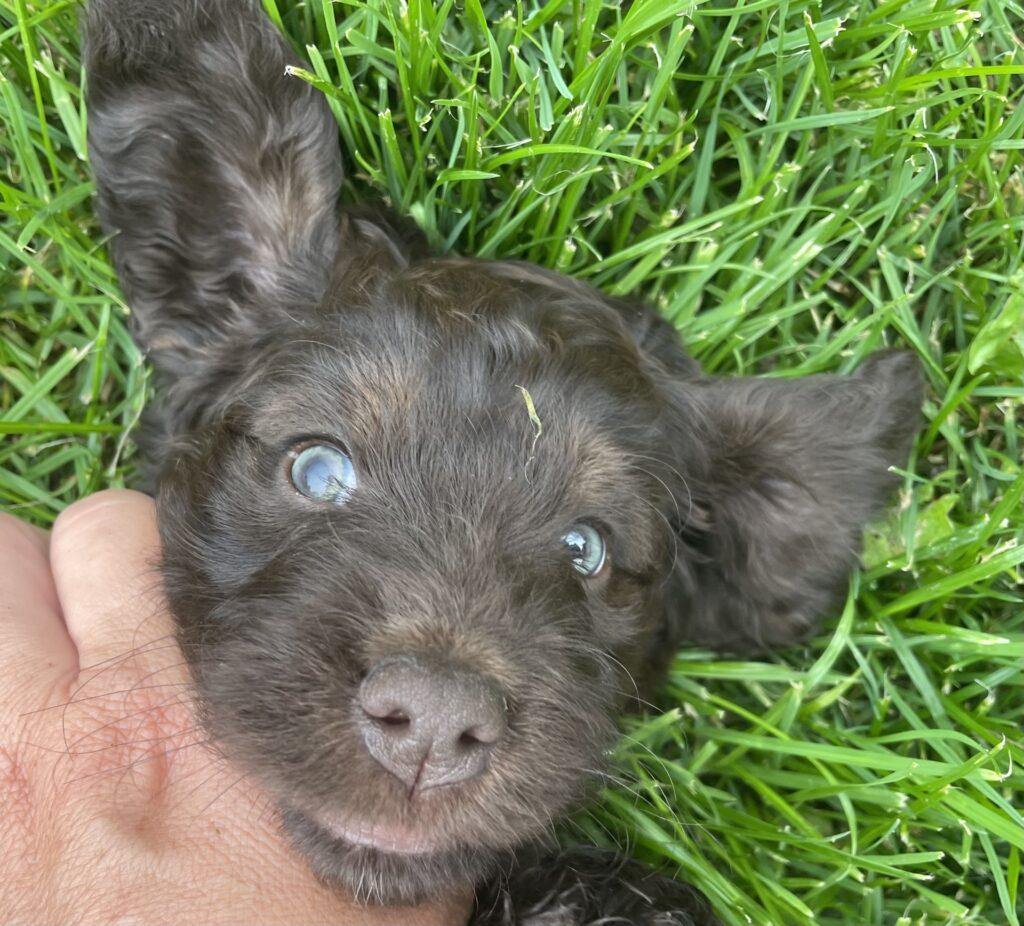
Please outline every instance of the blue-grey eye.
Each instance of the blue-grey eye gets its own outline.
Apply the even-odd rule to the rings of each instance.
[[[319,501],[325,501],[337,505],[344,505],[357,485],[357,479],[351,458],[339,448],[329,444],[314,443],[297,452],[292,453],[293,458],[290,469],[290,478],[296,490],[307,497]]]
[[[606,547],[604,539],[597,529],[587,524],[580,523],[575,525],[561,537],[570,554],[573,567],[580,573],[589,578],[598,575],[606,564]]]

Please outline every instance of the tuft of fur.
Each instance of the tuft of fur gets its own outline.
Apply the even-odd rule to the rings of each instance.
[[[473,926],[720,926],[706,898],[693,888],[618,855],[600,849],[574,848],[549,856],[525,857],[506,879],[495,879],[476,899]]]
[[[672,327],[641,303],[609,297],[577,280],[524,263],[432,256],[414,225],[382,209],[338,210],[340,162],[336,126],[318,93],[286,73],[293,56],[254,0],[90,0],[85,20],[92,156],[100,214],[133,315],[136,337],[157,368],[159,386],[142,443],[159,512],[168,595],[209,733],[275,797],[285,828],[321,877],[373,902],[413,901],[459,881],[479,885],[478,924],[704,926],[716,922],[697,892],[627,861],[585,851],[537,856],[554,824],[586,797],[604,764],[618,713],[657,683],[672,647],[684,640],[741,650],[783,643],[805,632],[835,601],[856,558],[862,526],[884,504],[917,425],[922,383],[915,359],[903,353],[876,354],[853,375],[774,379],[707,377],[681,347]],[[466,665],[501,689],[508,705],[508,735],[495,747],[489,771],[474,780],[412,797],[369,756],[359,732],[355,698],[361,678],[377,662],[405,652]],[[344,507],[311,503],[288,484],[289,452],[311,438],[345,446],[360,477]],[[428,838],[433,849],[406,856],[348,844],[320,820],[353,815]],[[574,572],[559,538],[580,520],[598,526],[608,540],[608,569],[589,582]],[[539,439],[519,391],[527,388],[544,426]]]

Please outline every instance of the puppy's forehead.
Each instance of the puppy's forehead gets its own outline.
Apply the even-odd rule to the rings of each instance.
[[[428,353],[410,354],[384,346],[377,350],[351,343],[346,350],[318,351],[295,363],[266,390],[258,406],[263,425],[280,438],[318,434],[339,440],[355,452],[383,448],[448,447],[464,458],[479,450],[497,459],[519,447],[565,460],[588,459],[618,453],[615,433],[620,422],[610,403],[598,388],[572,382],[571,373],[555,365],[527,364],[520,368],[489,369],[487,364],[453,350],[439,358]]]
[[[502,407],[519,385],[577,420],[616,426],[621,418],[633,419],[652,407],[652,386],[642,367],[639,349],[618,315],[598,298],[580,298],[581,283],[563,293],[497,277],[499,267],[454,259],[427,261],[384,283],[372,297],[355,305],[327,301],[317,335],[302,341],[303,353],[291,358],[289,376],[327,394],[332,405],[339,398],[361,419],[349,425],[368,434],[397,426],[424,426],[423,415],[434,421],[439,415],[479,417]]]

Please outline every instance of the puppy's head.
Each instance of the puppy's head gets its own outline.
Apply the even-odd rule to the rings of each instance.
[[[762,380],[706,378],[682,350],[672,329],[651,312],[550,272],[522,264],[432,258],[402,223],[375,214],[334,215],[338,170],[334,125],[314,91],[282,76],[288,55],[270,27],[258,17],[239,25],[218,0],[207,5],[199,52],[185,6],[158,12],[161,28],[134,33],[131,17],[102,17],[110,2],[93,4],[91,145],[103,214],[142,342],[161,374],[147,450],[156,476],[168,591],[209,729],[226,753],[267,786],[318,872],[373,899],[411,900],[456,882],[476,880],[513,847],[543,835],[603,766],[617,711],[651,684],[679,639],[739,648],[789,640],[832,604],[856,555],[860,529],[892,488],[888,466],[901,462],[916,423],[921,382],[906,354],[878,355],[852,376]]]
[[[290,826],[321,872],[389,899],[417,897],[442,883],[477,877],[505,850],[543,833],[603,766],[616,712],[648,684],[681,634],[734,646],[777,641],[797,632],[833,600],[857,547],[859,526],[873,508],[913,420],[914,375],[903,354],[879,359],[859,376],[799,381],[709,381],[699,377],[654,319],[568,280],[523,266],[450,259],[405,263],[380,250],[373,261],[374,280],[339,277],[318,308],[246,342],[228,341],[218,367],[237,370],[212,402],[197,398],[194,424],[172,446],[161,481],[160,506],[170,593],[212,731],[228,753],[266,782],[284,807]]]
[[[374,256],[374,283],[341,272],[319,308],[251,343],[228,345],[224,360],[240,371],[211,407],[200,401],[194,426],[170,445],[159,483],[169,592],[212,730],[227,752],[268,783],[321,872],[389,898],[412,898],[443,883],[478,877],[500,853],[545,831],[604,762],[615,713],[648,668],[647,648],[667,630],[664,597],[670,590],[680,525],[695,511],[670,431],[674,426],[667,389],[616,311],[582,286],[553,287],[528,268],[459,260],[395,261],[385,249]],[[686,443],[701,457],[698,438]]]

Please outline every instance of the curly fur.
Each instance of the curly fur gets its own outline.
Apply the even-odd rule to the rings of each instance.
[[[922,380],[913,357],[899,353],[877,354],[854,375],[764,380],[711,378],[683,351],[672,328],[646,307],[530,264],[432,256],[414,225],[383,210],[339,210],[340,157],[335,126],[320,95],[285,71],[293,56],[254,0],[90,0],[86,20],[91,149],[101,218],[132,310],[136,337],[155,365],[160,384],[143,439],[149,484],[157,495],[168,594],[208,728],[224,750],[274,794],[286,829],[320,875],[374,902],[412,901],[457,881],[478,885],[477,924],[712,924],[716,920],[697,891],[603,852],[537,855],[553,824],[585,797],[615,735],[615,715],[657,681],[674,646],[686,639],[738,650],[783,643],[806,631],[834,602],[856,557],[861,527],[882,505],[917,424]],[[508,730],[484,776],[413,798],[366,753],[353,716],[354,692],[370,666],[403,652],[427,653],[471,667],[500,686],[509,707]],[[343,508],[314,505],[289,488],[287,449],[311,435],[345,444],[360,473],[360,488]],[[428,835],[437,849],[405,856],[347,844],[315,822],[328,813],[354,814]],[[607,535],[611,567],[590,583],[573,573],[558,542],[562,531],[587,518]],[[544,424],[539,440],[519,387],[527,388]]]

